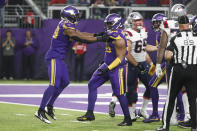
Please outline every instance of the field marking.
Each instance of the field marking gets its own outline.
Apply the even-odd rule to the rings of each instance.
[[[16,98],[21,98],[19,97],[24,98],[42,98],[43,96],[43,94],[0,94],[0,97],[4,97],[13,98],[13,97]],[[88,98],[88,94],[59,94],[61,95],[57,98]],[[113,94],[109,93],[103,93],[101,94],[102,93],[98,94],[98,98],[110,98],[111,100],[112,96],[111,95]],[[166,96],[168,95],[162,95],[161,94],[160,99],[166,99]],[[138,93],[138,98],[141,98],[143,95],[143,93]]]
[[[27,116],[24,114],[19,114],[21,113],[15,115],[19,116]]]
[[[60,114],[58,115],[67,116],[72,116],[74,115],[66,114]]]
[[[2,86],[47,86],[50,84],[30,84],[26,83],[28,84],[0,84],[0,89],[1,87]],[[69,84],[68,87],[77,87],[78,86],[87,88],[88,86],[88,84]],[[166,84],[162,84],[160,85],[159,85],[158,89],[163,89],[167,90],[167,85]],[[111,87],[111,84],[104,84],[101,86],[107,86]],[[140,89],[141,87],[145,88],[143,84],[139,84]]]
[[[39,107],[39,105],[28,104],[16,103],[12,102],[8,102],[0,101],[0,103],[10,104],[19,105],[28,106],[35,107]],[[72,109],[68,108],[54,107],[54,109],[58,109],[62,110],[73,111],[86,112],[86,110]],[[93,113],[100,114],[108,115],[108,113],[100,112],[96,112],[96,111]],[[121,114],[115,114],[118,116],[124,116]]]

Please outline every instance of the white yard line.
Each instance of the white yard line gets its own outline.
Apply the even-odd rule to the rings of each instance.
[[[28,104],[24,104],[18,103],[8,102],[0,101],[0,103],[10,104],[19,105],[28,106],[35,107],[39,107],[39,105]],[[63,110],[73,111],[86,112],[86,110],[84,110],[72,109],[66,108],[54,107],[54,109],[58,109]],[[102,114],[107,114],[108,116],[108,113],[99,112],[95,112],[93,113]],[[124,115],[116,114],[118,116],[122,116]]]
[[[0,89],[1,87],[2,86],[48,86],[48,84],[20,84],[16,83],[18,84],[0,84]],[[69,86],[72,87],[77,87],[78,86],[87,88],[88,84],[69,84],[68,88]],[[163,84],[159,85],[158,89],[167,89],[167,88],[166,84]],[[143,84],[139,84],[139,88],[144,87],[144,85]],[[102,86],[111,86],[111,84],[105,84]]]

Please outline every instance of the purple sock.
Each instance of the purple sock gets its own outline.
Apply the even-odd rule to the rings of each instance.
[[[56,88],[53,95],[52,96],[48,103],[49,105],[53,106],[53,105],[55,101],[64,89],[65,88]]]
[[[130,116],[128,105],[128,101],[126,97],[127,96],[121,95],[120,95],[116,97],[118,98],[118,99],[122,109],[124,116]]]
[[[158,89],[154,87],[151,87],[150,89],[152,101],[153,113],[151,114],[155,115],[158,115],[158,102],[159,98]]]
[[[50,85],[49,86],[45,91],[43,95],[43,96],[40,106],[41,109],[44,109],[48,102],[50,98],[51,98],[55,91],[55,87]]]
[[[182,93],[181,90],[178,94],[177,99],[177,105],[179,109],[179,113],[185,114],[184,113],[184,107],[182,99]]]

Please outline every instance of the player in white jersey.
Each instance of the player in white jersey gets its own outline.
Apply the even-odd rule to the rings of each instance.
[[[146,109],[150,98],[150,89],[148,84],[150,79],[150,77],[147,72],[150,66],[147,64],[146,59],[146,55],[148,55],[145,50],[145,49],[147,42],[147,34],[146,30],[143,26],[143,19],[142,15],[138,12],[133,12],[129,14],[129,16],[126,21],[127,23],[129,28],[126,28],[125,31],[127,34],[126,38],[132,43],[131,45],[131,49],[129,52],[130,54],[137,62],[138,63],[146,69],[146,71],[145,72],[141,72],[136,66],[130,63],[128,63],[128,67],[127,88],[127,96],[129,105],[129,109],[131,117],[131,118],[134,122],[136,119],[136,103],[138,99],[137,89],[139,80],[145,85],[146,89],[144,93],[142,102],[142,106],[138,112],[138,116],[143,117],[144,117],[146,120],[149,116]]]
[[[178,31],[179,33],[177,18],[182,15],[186,15],[187,13],[185,8],[184,5],[180,4],[176,4],[172,7],[171,12],[171,20],[167,20],[165,21],[161,24],[161,28],[163,31],[161,37],[161,43],[158,52],[157,56],[156,73],[157,76],[160,77],[162,76],[161,64],[163,56],[164,56],[165,48],[169,43],[170,39],[177,34]],[[179,106],[179,110],[180,108],[181,112],[183,112],[183,108],[181,103],[183,98],[183,104],[185,112],[185,117],[184,121],[188,121],[186,120],[190,119],[189,110],[189,105],[187,95],[185,91],[183,94],[183,95],[179,93],[177,101]],[[171,124],[174,125],[178,124],[177,122],[176,109],[175,107],[171,118]],[[169,82],[171,72],[171,68],[172,68],[167,62],[166,64],[166,69],[167,81]],[[167,115],[165,113],[167,109],[164,109],[163,115]],[[182,100],[181,98],[182,96]]]

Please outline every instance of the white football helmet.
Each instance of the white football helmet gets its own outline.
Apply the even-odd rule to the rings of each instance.
[[[140,30],[141,29],[142,29],[144,24],[142,15],[138,12],[134,12],[130,13],[127,19],[127,24],[132,28],[136,28]]]

